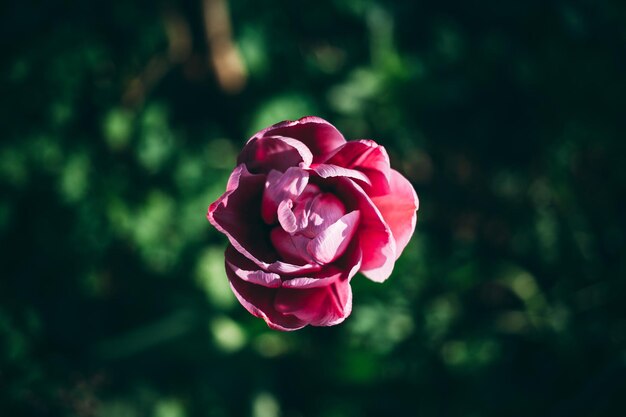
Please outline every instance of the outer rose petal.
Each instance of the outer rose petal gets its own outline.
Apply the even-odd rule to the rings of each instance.
[[[391,169],[388,155],[384,147],[370,140],[349,141],[334,152],[324,163],[336,165],[364,173],[368,179],[367,184],[364,188],[370,196],[387,194],[389,190],[390,173]]]
[[[281,288],[278,292],[275,301],[275,309],[283,314],[287,314],[309,324],[316,326],[329,326],[337,324],[341,322],[351,313],[352,307],[352,291],[348,280],[337,280],[333,283],[324,287],[301,289],[293,289]]]
[[[226,272],[232,289],[236,297],[239,301],[249,312],[255,316],[263,319],[271,328],[284,331],[296,330],[308,325],[306,321],[302,320],[291,314],[285,314],[276,310],[274,306],[274,302],[278,289],[265,287],[247,282],[239,278],[230,267],[227,263],[226,266]]]
[[[313,155],[313,163],[323,160],[323,156],[328,154],[344,144],[346,141],[342,134],[331,124],[323,119],[313,116],[308,116],[295,121],[285,121],[274,125],[257,133],[248,141],[250,142],[257,138],[272,136],[282,136],[296,139],[306,145],[311,151]]]
[[[290,167],[297,166],[309,167],[313,160],[313,156],[305,144],[297,140],[291,138],[276,136],[268,136],[261,138],[254,137],[245,145],[238,158],[237,163],[239,164],[244,163],[250,172],[258,172],[267,173],[272,170],[285,171]]]
[[[348,257],[352,258],[347,262],[352,266],[345,269],[331,268],[332,273],[324,278],[295,278],[293,283],[286,281],[278,291],[274,304],[277,311],[294,316],[303,321],[315,326],[329,326],[341,323],[352,311],[352,291],[349,283],[351,278],[360,269],[360,251],[352,251]]]
[[[337,324],[342,321],[350,314],[352,306],[352,295],[349,283],[360,267],[360,251],[356,245],[352,245],[340,260],[339,267],[328,266],[325,271],[314,273],[309,277],[296,278],[282,282],[282,287],[277,287],[275,281],[259,280],[257,285],[247,278],[255,273],[249,269],[255,268],[255,264],[237,252],[231,245],[226,252],[227,259],[226,270],[233,292],[242,305],[252,314],[265,320],[271,328],[286,331],[299,329],[307,325],[326,326]],[[258,277],[269,274],[257,270]],[[240,271],[245,271],[243,279]]]
[[[352,209],[360,210],[360,220],[357,234],[363,256],[362,261],[361,272],[368,278],[376,282],[383,282],[389,277],[393,269],[396,257],[396,247],[391,230],[384,220],[379,210],[361,187],[353,181],[347,178],[339,178],[335,186],[339,195],[348,197],[353,204]]]
[[[396,260],[399,256],[408,243],[415,229],[417,218],[417,210],[419,206],[419,201],[415,191],[409,181],[398,172],[392,169],[391,171],[390,192],[387,196],[372,197],[372,201],[377,206],[386,222],[389,226],[396,242]]]
[[[244,281],[254,284],[270,288],[277,288],[282,285],[282,281],[279,275],[274,273],[264,271],[258,268],[258,266],[235,250],[233,246],[229,245],[225,252],[226,266],[228,270],[229,266],[235,274]]]
[[[244,165],[242,164],[235,168],[229,179],[225,193],[209,206],[207,217],[211,224],[227,236],[231,244],[241,253],[252,259],[270,260],[276,257],[266,242],[267,240],[265,226],[260,216],[261,209],[260,204],[263,192],[266,175],[250,174]]]

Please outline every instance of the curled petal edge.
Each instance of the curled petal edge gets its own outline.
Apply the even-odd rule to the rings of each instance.
[[[312,154],[314,162],[321,160],[324,156],[333,152],[347,142],[344,137],[330,122],[315,116],[307,116],[294,121],[284,121],[271,126],[260,131],[247,141],[249,142],[256,138],[260,138],[270,136],[280,136],[293,138],[305,144]]]

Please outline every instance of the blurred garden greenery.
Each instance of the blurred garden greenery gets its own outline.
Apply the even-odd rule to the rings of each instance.
[[[626,5],[619,1],[559,1],[486,2],[359,0],[128,1],[92,2],[50,0],[46,2],[12,2],[2,5],[0,186],[0,416],[159,417],[228,416],[279,417],[410,416],[618,416],[626,411],[626,296]],[[246,312],[232,296],[223,268],[224,238],[206,222],[206,207],[222,193],[241,146],[258,128],[307,115],[325,117],[351,139],[371,138],[387,147],[393,166],[411,179],[421,200],[417,230],[387,283],[375,284],[359,275],[353,279],[354,310],[342,325],[280,334]]]

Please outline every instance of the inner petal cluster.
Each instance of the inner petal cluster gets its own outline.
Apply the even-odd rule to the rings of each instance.
[[[326,264],[334,261],[344,253],[357,228],[360,212],[356,210],[348,213],[343,202],[331,192],[322,191],[319,186],[308,182],[308,172],[297,168],[292,168],[283,173],[272,171],[267,178],[263,199],[263,217],[266,223],[271,225],[270,239],[279,256],[286,262],[298,265],[311,264]]]

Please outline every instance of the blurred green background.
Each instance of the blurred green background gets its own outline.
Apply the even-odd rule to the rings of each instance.
[[[227,416],[279,417],[411,416],[620,416],[626,411],[626,232],[626,4],[616,1],[424,2],[369,0],[122,1],[96,2],[54,0],[46,2],[8,2],[1,6],[0,185],[0,416],[158,417]],[[205,219],[207,206],[222,193],[239,149],[250,135],[269,124],[306,115],[324,116],[350,138],[371,138],[386,146],[395,167],[413,182],[421,201],[417,231],[386,284],[373,284],[360,275],[353,280],[354,311],[343,325],[284,333],[272,331],[236,303],[223,272],[224,239]]]

